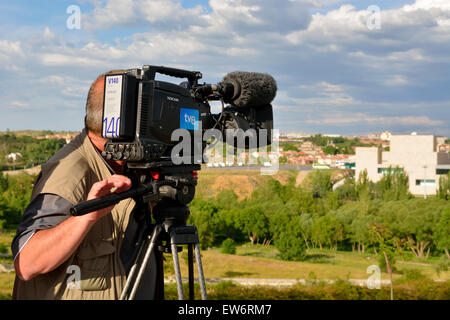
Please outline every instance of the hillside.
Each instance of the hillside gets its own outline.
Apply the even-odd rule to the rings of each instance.
[[[213,198],[223,190],[233,190],[238,197],[238,201],[249,197],[256,189],[267,183],[267,180],[274,179],[285,185],[289,182],[294,182],[295,187],[305,183],[305,179],[312,171],[280,170],[274,175],[261,175],[259,169],[251,170],[232,170],[202,169],[199,174],[198,184],[196,190],[196,196],[203,198]],[[332,175],[333,181],[338,181],[349,173],[341,170],[333,170]]]

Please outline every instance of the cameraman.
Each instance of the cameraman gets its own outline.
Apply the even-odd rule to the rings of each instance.
[[[34,187],[29,205],[25,211],[12,245],[16,275],[13,294],[13,299],[118,299],[126,280],[126,267],[133,252],[133,236],[138,227],[131,213],[136,203],[131,199],[125,199],[116,205],[81,216],[71,216],[69,211],[71,206],[80,202],[101,197],[114,192],[118,193],[128,190],[131,186],[131,180],[123,175],[126,169],[124,162],[106,160],[100,155],[107,140],[101,137],[104,82],[105,75],[122,71],[112,71],[98,77],[90,87],[86,104],[85,129],[72,141],[55,154],[42,168]],[[150,285],[144,290],[148,293],[142,297],[152,298],[152,289]]]

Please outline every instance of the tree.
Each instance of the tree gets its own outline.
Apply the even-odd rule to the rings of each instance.
[[[376,185],[377,195],[379,198],[387,201],[392,200],[399,200],[411,198],[409,191],[409,177],[401,169],[397,168],[393,168],[389,167],[388,171],[380,180]]]
[[[335,210],[339,208],[341,204],[337,193],[332,191],[329,191],[326,196],[324,203],[326,211]]]
[[[3,196],[1,192],[0,195],[0,230],[2,230],[7,224],[7,218],[8,204],[6,200]]]
[[[428,258],[433,242],[433,236],[434,228],[440,217],[443,211],[448,205],[447,201],[438,199],[410,199],[408,200],[381,202],[378,215],[383,224],[389,228],[393,233],[394,245],[398,248],[404,245],[417,257],[424,258]]]
[[[350,201],[354,201],[357,199],[357,195],[356,186],[354,180],[346,176],[345,181],[345,182],[334,191],[336,193],[339,200]]]
[[[317,146],[326,146],[329,140],[329,138],[320,134],[317,134],[313,136],[305,139],[307,141],[311,141]]]
[[[325,155],[335,155],[337,154],[339,150],[336,148],[330,145],[324,147],[322,147],[322,151],[323,151]]]
[[[230,210],[238,206],[238,197],[234,191],[232,190],[223,190],[219,192],[215,198],[216,198],[216,202],[219,207],[223,209]]]
[[[269,224],[269,220],[264,214],[263,210],[258,206],[252,206],[254,207],[245,208],[241,210],[237,211],[235,222],[236,227],[242,230],[248,237],[252,245],[259,242],[260,237],[263,237],[264,239],[263,243],[266,244],[270,235]]]
[[[299,216],[299,231],[304,241],[307,248],[309,249],[309,245],[308,240],[311,239],[312,233],[313,220],[312,215],[308,213],[304,213]]]
[[[314,197],[319,198],[324,198],[329,191],[332,191],[333,184],[331,180],[331,172],[327,171],[314,171],[309,175],[311,180],[311,189]]]
[[[191,213],[189,217],[189,222],[197,227],[198,230],[200,243],[203,250],[213,245],[215,239],[216,233],[215,226],[213,220],[218,211],[218,208],[209,202],[202,200],[194,199],[190,205]]]
[[[3,192],[7,190],[8,188],[9,183],[8,176],[6,175],[4,176],[2,171],[0,171],[0,192]]]
[[[293,144],[288,144],[290,143],[286,144],[283,147],[283,151],[293,151],[298,152],[298,148]]]
[[[274,230],[275,239],[274,242],[277,249],[279,250],[280,258],[284,260],[293,261],[303,261],[306,257],[306,243],[303,238],[302,233],[303,225],[300,216],[288,213],[281,213],[279,219],[274,220],[271,226]]]
[[[450,208],[446,208],[442,213],[440,218],[438,222],[434,228],[434,241],[439,249],[444,250],[446,257],[450,259],[449,249],[450,247]]]
[[[319,244],[320,249],[322,249],[323,245],[327,245],[331,248],[337,249],[338,240],[339,241],[343,239],[343,228],[339,221],[331,214],[327,214],[327,215],[316,218],[312,226],[312,239],[314,242]]]
[[[364,170],[360,172],[357,182],[355,186],[357,196],[359,200],[364,199],[370,199],[371,197],[371,183],[368,177],[368,173],[366,168]]]
[[[449,200],[450,200],[450,172],[448,172],[447,175],[444,175],[439,178],[439,187],[438,189],[437,196],[442,199]]]

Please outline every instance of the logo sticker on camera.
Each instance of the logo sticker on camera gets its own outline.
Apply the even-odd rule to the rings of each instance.
[[[113,75],[111,76],[106,76],[105,83],[104,107],[103,118],[102,136],[105,138],[118,138],[119,136],[120,121],[122,101],[122,97],[123,75]]]
[[[180,128],[183,129],[194,130],[198,130],[199,128],[199,111],[194,109],[190,109],[180,108]]]

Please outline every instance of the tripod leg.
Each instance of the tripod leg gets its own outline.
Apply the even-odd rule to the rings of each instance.
[[[188,244],[188,264],[189,284],[189,300],[194,300],[194,277],[193,258],[193,246],[192,244]]]
[[[163,263],[164,259],[163,254],[161,251],[157,250],[155,252],[157,264],[157,274],[155,290],[155,300],[164,300],[165,298],[164,277],[164,265]]]
[[[143,241],[140,246],[132,267],[127,277],[127,280],[120,297],[120,300],[124,300],[128,291],[132,281],[134,277],[135,271],[136,271],[138,262],[141,256],[142,251],[144,246],[147,241]]]
[[[206,300],[207,298],[205,282],[202,264],[201,260],[200,249],[199,243],[196,243],[195,246],[195,254],[198,271],[200,285],[201,291],[202,300]]]
[[[174,242],[172,240],[171,247],[175,273],[177,286],[178,295],[178,299],[180,300],[184,300],[183,288],[179,262],[178,255],[178,253],[176,243],[172,243]],[[173,239],[173,237],[171,234],[171,238]]]
[[[138,288],[143,276],[148,263],[150,259],[151,254],[153,251],[158,237],[160,232],[161,232],[161,227],[157,225],[154,229],[150,242],[150,243],[146,252],[140,268],[135,282],[130,295],[128,299],[133,300],[136,294]]]

